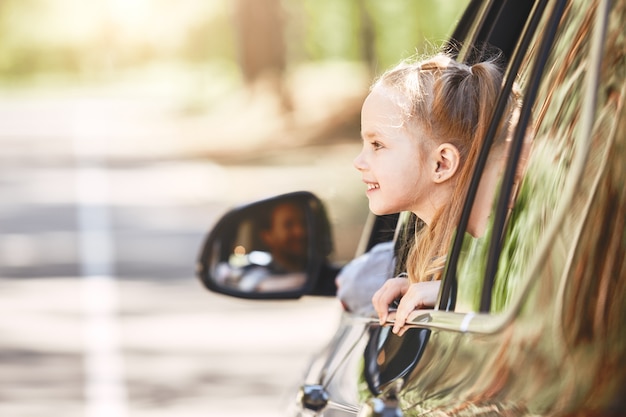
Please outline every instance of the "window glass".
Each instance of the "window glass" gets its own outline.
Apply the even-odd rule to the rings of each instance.
[[[549,226],[556,221],[560,206],[566,205],[569,211],[583,211],[583,202],[574,203],[567,198],[566,190],[570,189],[579,178],[574,161],[588,156],[589,130],[585,122],[591,97],[585,95],[587,78],[592,66],[591,41],[595,17],[594,8],[584,1],[575,1],[566,9],[540,83],[527,132],[526,155],[518,166],[519,178],[514,185],[514,197],[510,203],[497,272],[492,295],[491,312],[502,312],[519,298],[531,271],[531,266],[543,255],[539,249],[548,237]],[[493,234],[491,223],[495,217],[493,212],[483,237],[466,236],[457,272],[459,287],[456,311],[478,311],[490,240]],[[528,56],[518,74],[520,88],[524,92],[534,69],[539,47],[537,40],[543,36],[550,10],[544,16]],[[573,236],[571,240],[563,239],[554,242],[549,260],[554,266],[551,273],[561,273],[567,263],[568,246],[575,240]]]

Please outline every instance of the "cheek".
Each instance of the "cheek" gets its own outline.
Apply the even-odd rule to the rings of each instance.
[[[403,179],[400,183],[405,195],[404,200],[411,203],[419,203],[426,198],[428,198],[428,195],[434,191],[430,186],[432,183],[428,181],[427,174],[422,167],[417,164],[405,170]]]
[[[395,171],[399,182],[408,185],[415,186],[422,183],[426,174],[424,164],[414,156],[407,158],[403,158],[406,160],[402,163],[396,163],[391,169]]]
[[[406,176],[406,184],[411,184],[413,189],[419,189],[424,187],[426,183],[425,179],[426,179],[427,174],[421,169],[416,168]]]
[[[416,195],[422,187],[416,172],[410,169],[399,169],[399,167],[394,167],[394,169],[389,171],[387,174],[383,189],[389,201],[402,204],[414,200]]]

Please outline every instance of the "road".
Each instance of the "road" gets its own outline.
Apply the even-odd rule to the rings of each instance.
[[[367,210],[353,202],[364,202],[358,176],[350,165],[359,143],[307,150],[306,157],[293,151],[277,164],[224,164],[209,158],[191,158],[189,144],[180,139],[181,129],[167,117],[167,103],[150,101],[53,95],[45,97],[6,97],[0,101],[0,349],[0,416],[13,417],[110,417],[281,416],[311,355],[326,343],[338,322],[340,305],[332,298],[309,297],[294,301],[260,302],[231,299],[204,291],[194,275],[194,262],[206,233],[226,209],[245,201],[296,190],[312,190],[326,202],[337,236],[339,260],[350,257]]]

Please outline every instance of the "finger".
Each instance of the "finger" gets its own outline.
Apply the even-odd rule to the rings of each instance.
[[[378,319],[379,323],[381,326],[385,323],[387,318],[387,314],[388,314],[386,310],[376,310],[376,312]]]
[[[396,320],[394,324],[394,333],[398,334],[403,326],[405,325],[408,317],[415,309],[419,302],[418,298],[419,294],[416,294],[415,290],[416,286],[411,286],[404,295],[400,301],[397,310],[396,316]]]
[[[402,327],[397,334],[399,337],[403,336],[410,327],[406,325]]]
[[[372,298],[373,306],[379,317],[380,324],[383,325],[387,322],[389,315],[389,306],[394,300],[403,294],[406,283],[405,279],[394,278],[386,281],[380,289],[376,292]]]
[[[401,329],[402,329],[404,325],[404,321],[403,320],[398,318],[398,315],[396,315],[396,319],[394,322],[392,332],[397,335],[400,335]]]
[[[406,318],[405,323],[405,324],[400,330],[397,336],[401,336],[405,334],[408,330],[409,329],[413,327],[410,323],[418,316],[417,311],[417,306],[413,311],[412,310]]]
[[[384,325],[387,319],[386,313],[379,311],[377,314],[379,325],[382,326]]]
[[[403,304],[404,296],[401,300],[397,310],[396,311],[395,319],[393,329],[393,333],[398,334],[398,333],[404,325],[406,321],[406,318],[408,314],[405,307],[406,303],[405,301]]]
[[[384,304],[381,300],[382,300],[382,295],[385,289],[383,287],[377,291],[372,298],[372,303],[375,310],[379,318],[379,322],[382,326],[385,322],[387,317],[388,311],[388,306]]]
[[[372,299],[373,306],[379,317],[380,324],[382,325],[387,321],[390,299],[390,285],[387,281],[374,295]]]

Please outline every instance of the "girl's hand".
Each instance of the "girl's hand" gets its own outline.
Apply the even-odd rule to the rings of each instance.
[[[403,296],[409,287],[410,284],[407,278],[392,278],[387,280],[386,280],[380,289],[376,291],[372,298],[372,303],[378,315],[381,326],[385,324],[389,315],[389,305],[395,300]]]
[[[400,332],[405,324],[407,319],[412,312],[417,309],[428,308],[433,308],[437,301],[441,281],[427,281],[410,284],[404,292],[397,309],[395,316],[395,320],[393,329],[393,333],[401,335],[405,331]]]

